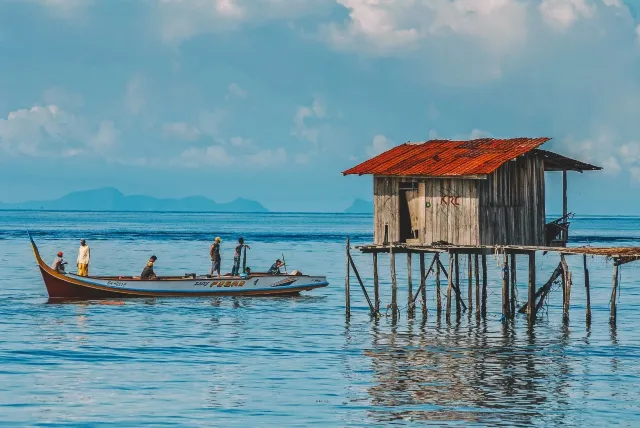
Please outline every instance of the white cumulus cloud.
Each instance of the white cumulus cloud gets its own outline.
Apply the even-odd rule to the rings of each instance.
[[[392,143],[388,138],[383,135],[378,134],[374,136],[371,146],[367,147],[366,150],[367,155],[372,157],[380,154],[388,150],[393,147]]]

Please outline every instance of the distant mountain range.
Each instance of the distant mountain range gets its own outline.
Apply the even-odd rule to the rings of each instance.
[[[0,203],[0,209],[51,210],[105,211],[171,211],[194,212],[269,212],[265,207],[256,201],[239,198],[227,203],[219,203],[205,197],[195,196],[176,199],[160,199],[148,196],[138,195],[126,196],[114,188],[103,188],[93,190],[73,192],[58,199],[45,201],[31,201],[20,203]]]
[[[360,199],[355,199],[353,203],[343,212],[348,213],[362,213],[373,214],[373,201],[367,201]]]

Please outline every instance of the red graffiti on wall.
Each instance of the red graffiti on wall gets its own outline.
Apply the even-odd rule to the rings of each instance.
[[[442,195],[441,198],[441,204],[443,205],[447,205],[460,206],[460,196],[450,195]]]

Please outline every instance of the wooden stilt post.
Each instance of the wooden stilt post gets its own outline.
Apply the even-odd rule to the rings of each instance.
[[[468,293],[468,306],[469,314],[471,315],[473,307],[473,286],[472,263],[472,255],[468,253],[467,257],[468,261],[467,265]]]
[[[350,317],[350,276],[350,240],[351,239],[347,238],[346,243],[346,264],[345,287],[345,301],[346,317]]]
[[[475,284],[475,288],[476,310],[476,316],[479,320],[481,314],[480,291],[479,267],[479,255],[475,253],[474,262]]]
[[[508,265],[508,261],[507,254],[503,253],[502,283],[502,316],[504,320],[509,317],[509,291],[508,284],[509,276]]]
[[[618,283],[619,270],[618,259],[614,257],[613,261],[614,265],[613,266],[613,282],[611,298],[611,304],[610,323],[614,325],[616,324],[617,311],[616,302]]]
[[[414,312],[413,296],[412,281],[412,254],[409,250],[407,253],[407,264],[408,296],[408,314],[409,318],[413,318]]]
[[[567,192],[567,169],[563,170],[563,216],[566,221],[566,217],[568,213]],[[562,237],[565,247],[568,240],[568,233],[567,229],[563,229],[562,233]]]
[[[392,283],[392,301],[391,305],[392,313],[392,319],[395,320],[397,316],[398,309],[397,302],[397,284],[395,264],[395,254],[393,251],[393,245],[390,245],[390,271]]]
[[[378,266],[378,253],[373,251],[373,271],[374,293],[374,304],[376,313],[379,313],[380,307],[379,285]]]
[[[510,256],[511,281],[510,298],[510,313],[511,317],[515,317],[516,307],[516,291],[517,285],[516,258],[516,254],[513,252]]]
[[[562,283],[563,305],[563,320],[566,321],[568,320],[568,304],[567,291],[569,280],[569,272],[567,263],[564,254],[561,254],[562,276]]]
[[[483,253],[481,257],[482,261],[482,294],[481,313],[482,317],[486,319],[487,299],[487,263],[486,254]]]
[[[569,320],[570,302],[571,293],[572,281],[572,272],[568,271],[567,274],[566,296],[566,304],[564,310],[565,316],[564,314],[565,322]]]
[[[427,311],[426,287],[426,283],[425,260],[425,256],[424,252],[420,252],[420,278],[421,276],[420,284],[422,300],[422,312],[423,316],[426,315]]]
[[[455,277],[456,299],[456,314],[459,315],[461,314],[461,310],[460,301],[462,297],[460,295],[460,277],[459,258],[459,254],[455,252],[455,258],[454,256],[455,264]],[[450,269],[450,276],[454,275],[453,274]]]
[[[436,253],[434,257],[436,258],[436,295],[437,313],[440,314],[442,310],[441,291],[440,272],[440,268],[439,253]]]
[[[529,270],[528,293],[528,321],[531,325],[534,321],[536,316],[535,293],[535,286],[536,264],[535,259],[536,255],[535,251],[529,252]]]
[[[583,255],[584,273],[585,280],[586,296],[586,322],[589,323],[591,322],[591,310],[590,287],[590,283],[589,272],[587,264],[587,255],[585,254]]]
[[[447,298],[447,305],[446,312],[447,318],[450,318],[452,302],[453,275],[454,269],[453,271],[454,265],[454,255],[451,253],[449,253],[449,273],[448,277]]]

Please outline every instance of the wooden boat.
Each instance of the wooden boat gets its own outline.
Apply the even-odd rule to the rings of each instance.
[[[234,276],[210,277],[206,276],[158,277],[151,280],[142,280],[138,277],[128,276],[94,276],[84,277],[69,273],[59,273],[42,260],[35,243],[29,233],[29,238],[50,299],[84,299],[142,297],[183,297],[223,295],[230,296],[259,296],[292,295],[322,287],[326,287],[328,283],[325,276],[255,273],[245,276]]]

